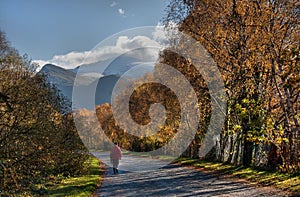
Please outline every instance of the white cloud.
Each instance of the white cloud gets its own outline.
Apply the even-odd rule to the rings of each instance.
[[[125,16],[125,10],[121,8],[120,9],[119,7],[118,12],[121,16]]]
[[[71,69],[83,64],[90,64],[95,63],[101,61],[105,61],[109,60],[113,57],[116,57],[125,53],[129,52],[133,49],[151,47],[151,49],[147,50],[140,50],[134,52],[134,57],[142,61],[146,59],[154,59],[158,57],[159,50],[163,47],[161,44],[151,38],[144,36],[135,36],[131,38],[127,36],[121,36],[116,39],[115,44],[105,46],[101,46],[97,47],[92,50],[79,52],[75,51],[62,55],[56,55],[50,60],[35,60],[35,62],[42,66],[48,63],[51,63],[56,65],[67,69]]]
[[[150,46],[156,47],[160,47],[160,44],[157,42],[153,40],[148,37],[144,36],[136,36],[131,39],[126,36],[120,36],[117,41],[116,45],[118,48],[127,49],[134,49],[134,48]]]
[[[113,7],[117,5],[117,4],[114,0],[110,5],[110,7]]]

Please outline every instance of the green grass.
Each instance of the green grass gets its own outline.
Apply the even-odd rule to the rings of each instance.
[[[49,183],[47,194],[47,196],[53,197],[64,196],[85,196],[83,197],[89,196],[93,193],[100,182],[102,178],[101,179],[101,175],[103,172],[100,165],[99,166],[99,161],[96,157],[91,157],[87,163],[88,167],[86,174],[78,177],[65,178],[58,183]]]
[[[286,173],[273,172],[262,170],[254,169],[249,167],[237,166],[230,165],[216,162],[212,162],[196,159],[184,158],[180,158],[175,161],[182,165],[198,167],[216,174],[227,175],[232,175],[239,178],[243,178],[253,183],[262,185],[263,186],[274,186],[283,190],[289,191],[297,193],[300,193],[300,178],[299,173],[290,174]]]

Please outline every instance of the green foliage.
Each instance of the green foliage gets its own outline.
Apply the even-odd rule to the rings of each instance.
[[[83,167],[87,170],[79,176],[73,177],[64,178],[56,183],[53,181],[49,182],[46,184],[47,190],[45,191],[45,195],[53,197],[60,196],[91,196],[91,195],[95,190],[99,184],[101,180],[101,176],[104,172],[99,164],[99,160],[95,157],[91,157],[84,163]]]

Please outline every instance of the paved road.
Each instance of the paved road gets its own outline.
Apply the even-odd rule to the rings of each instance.
[[[112,175],[112,169],[107,165],[107,171],[101,186],[97,190],[94,194],[96,196],[224,196],[288,196],[285,192],[272,188],[258,188],[245,182],[230,179],[220,178],[193,168],[184,167],[172,164],[157,170],[142,172],[131,172],[122,170],[122,166],[132,165],[137,159],[137,157],[129,156],[124,156],[120,165],[120,174],[116,175]],[[107,155],[97,153],[96,156],[101,159],[108,160]],[[158,164],[161,161],[157,160]]]

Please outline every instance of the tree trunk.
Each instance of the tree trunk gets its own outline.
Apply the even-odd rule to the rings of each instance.
[[[278,153],[278,148],[273,144],[271,144],[268,156],[268,166],[273,168],[274,169],[281,163],[280,161],[280,157]]]
[[[230,141],[229,155],[226,162],[224,162],[230,164],[232,160],[233,156],[234,147],[233,144],[233,140],[234,140],[232,135],[231,134]]]
[[[253,146],[253,142],[250,142],[246,139],[244,139],[243,157],[242,161],[243,165],[247,167],[250,166],[251,166],[252,162]]]

